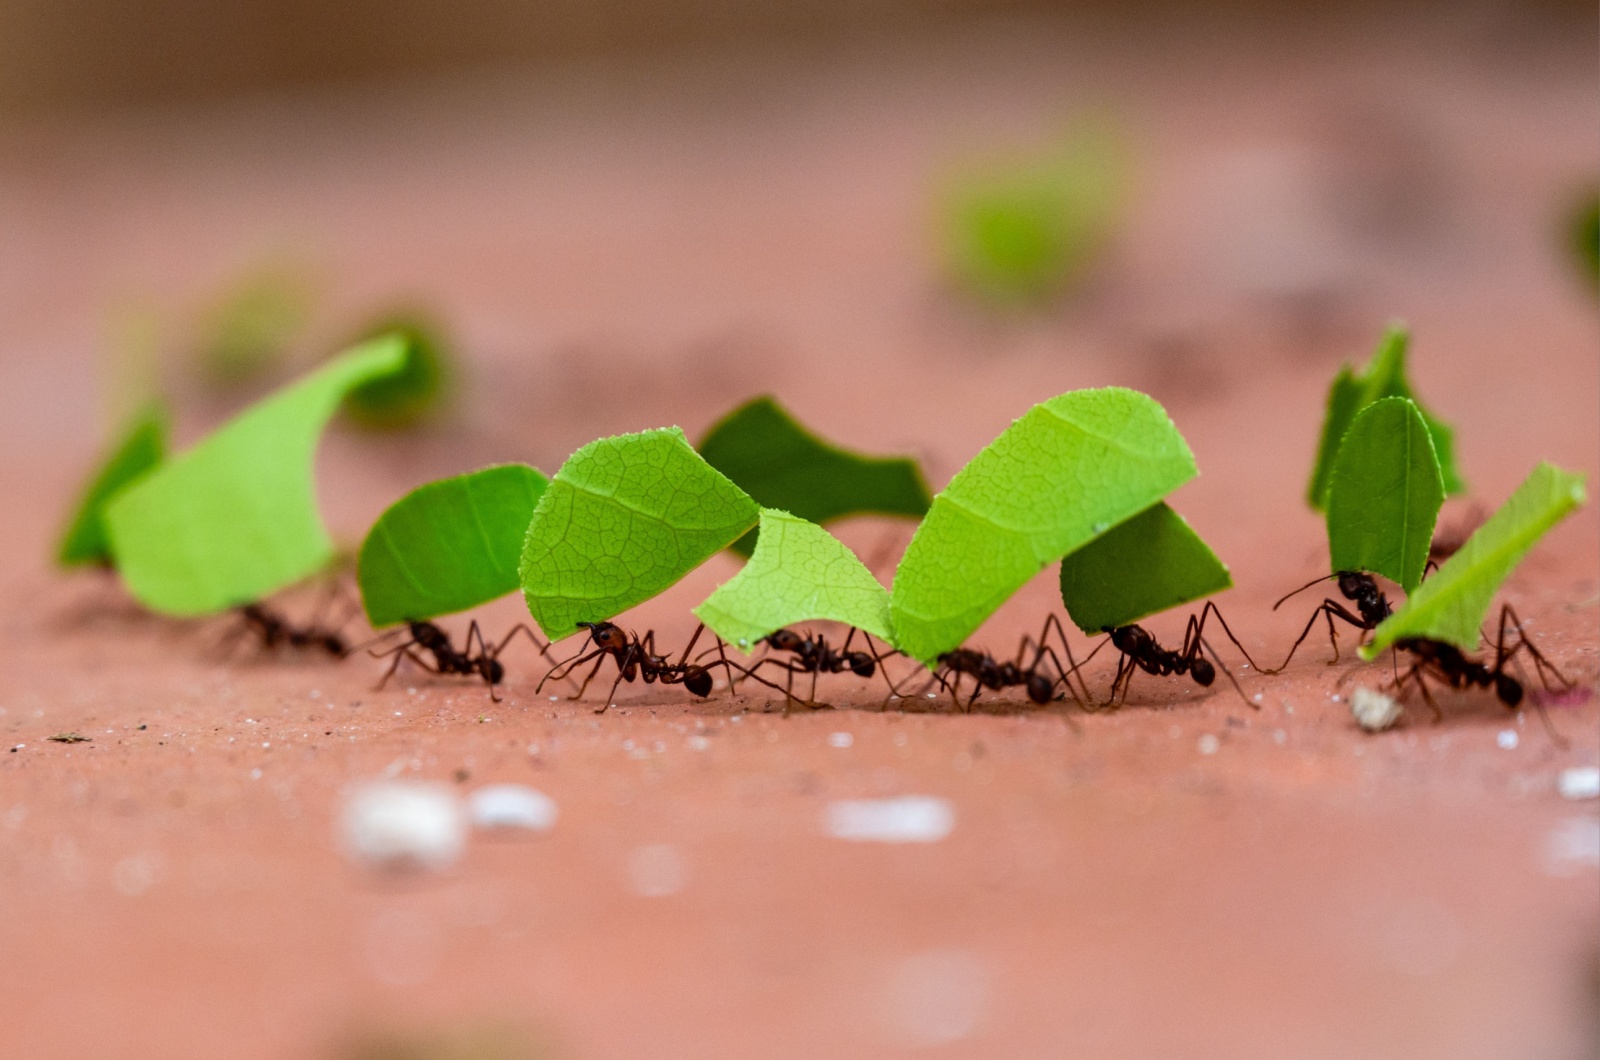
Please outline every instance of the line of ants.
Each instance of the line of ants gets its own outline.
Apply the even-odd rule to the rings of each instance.
[[[965,646],[938,655],[922,691],[908,695],[902,688],[920,669],[895,681],[887,672],[886,661],[902,654],[852,626],[838,648],[824,634],[780,628],[758,642],[763,653],[743,663],[731,660],[720,637],[697,657],[692,654],[706,628],[700,624],[678,656],[658,651],[654,629],[640,635],[609,621],[577,623],[586,638],[578,652],[558,662],[550,654],[551,645],[522,622],[492,644],[473,620],[460,649],[443,628],[429,621],[412,621],[352,648],[336,627],[319,617],[300,624],[262,603],[241,606],[231,639],[251,635],[263,650],[294,649],[343,658],[363,649],[391,661],[377,685],[381,690],[405,661],[433,674],[480,678],[496,703],[506,672],[500,656],[517,636],[525,636],[551,665],[534,690],[538,694],[551,679],[572,682],[574,670],[593,663],[571,698],[580,700],[609,658],[616,676],[597,713],[608,709],[622,683],[680,685],[697,698],[708,698],[717,686],[713,673],[720,668],[729,691],[751,681],[783,696],[785,713],[793,707],[818,708],[817,682],[825,674],[869,680],[880,677],[887,690],[882,704],[928,696],[936,685],[958,710],[971,710],[982,693],[1020,689],[1038,707],[1069,699],[1084,711],[1116,709],[1125,704],[1135,674],[1184,677],[1207,689],[1221,672],[1247,707],[1258,709],[1204,635],[1213,618],[1252,670],[1270,676],[1286,669],[1320,620],[1325,621],[1335,664],[1341,659],[1336,619],[1366,636],[1394,612],[1376,578],[1366,572],[1344,571],[1319,578],[1278,600],[1273,609],[1320,582],[1335,579],[1342,601],[1327,596],[1315,608],[1281,664],[1273,668],[1258,666],[1211,601],[1189,617],[1181,643],[1165,648],[1153,633],[1137,624],[1103,628],[1104,638],[1081,661],[1075,658],[1060,618],[1048,615],[1037,636],[1023,636],[1010,659]],[[1531,642],[1510,605],[1502,608],[1492,654],[1478,661],[1451,644],[1426,638],[1406,638],[1395,643],[1393,688],[1401,699],[1416,689],[1437,718],[1443,717],[1428,687],[1429,680],[1457,692],[1478,688],[1492,692],[1507,709],[1517,710],[1526,698],[1525,680],[1508,671],[1525,654],[1546,690],[1569,690],[1573,685]],[[1095,702],[1082,671],[1109,644],[1118,658],[1105,699]],[[795,678],[810,675],[806,696],[796,696]],[[963,703],[961,687],[969,679],[972,686]],[[767,676],[782,673],[782,685]]]

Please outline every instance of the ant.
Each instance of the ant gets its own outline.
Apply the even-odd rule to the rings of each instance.
[[[548,660],[548,644],[543,642],[523,623],[519,623],[497,644],[491,647],[474,619],[469,626],[462,651],[456,650],[448,633],[433,623],[426,621],[408,621],[405,626],[409,639],[382,652],[369,652],[376,658],[394,655],[394,660],[376,687],[381,690],[404,659],[409,659],[431,673],[468,676],[476,674],[488,685],[492,701],[501,702],[496,687],[504,680],[505,670],[498,657],[518,633],[525,634]],[[431,665],[418,651],[432,655]],[[382,634],[380,640],[392,634]],[[474,654],[474,640],[478,648]]]
[[[1408,681],[1416,685],[1438,722],[1444,716],[1428,691],[1424,677],[1431,677],[1456,690],[1475,688],[1492,689],[1500,702],[1509,710],[1518,710],[1525,696],[1524,683],[1506,672],[1507,665],[1524,649],[1531,656],[1541,682],[1547,690],[1550,686],[1545,674],[1553,675],[1564,691],[1573,685],[1528,639],[1520,619],[1509,605],[1503,605],[1501,612],[1492,666],[1468,657],[1455,645],[1428,638],[1402,638],[1393,645],[1398,652],[1407,652],[1415,661],[1395,680],[1396,691],[1403,691]],[[1566,741],[1555,732],[1541,704],[1535,699],[1535,704],[1547,730],[1560,746]],[[1507,648],[1508,629],[1515,633],[1515,643]]]
[[[1371,574],[1358,571],[1340,571],[1317,579],[1286,595],[1274,604],[1274,611],[1290,598],[1330,578],[1337,578],[1340,593],[1355,604],[1359,616],[1340,603],[1327,597],[1313,612],[1306,626],[1281,665],[1275,669],[1261,671],[1268,674],[1281,673],[1288,665],[1298,648],[1304,641],[1320,616],[1325,617],[1335,657],[1328,665],[1335,665],[1340,660],[1336,629],[1332,621],[1336,617],[1364,632],[1373,630],[1393,613],[1391,605]]]
[[[859,677],[869,679],[881,672],[893,695],[896,687],[883,670],[883,656],[879,655],[869,634],[852,626],[841,648],[835,650],[823,635],[801,634],[789,629],[780,629],[768,635],[760,642],[772,650],[791,654],[795,658],[788,660],[767,656],[742,669],[746,676],[755,677],[761,666],[774,666],[786,672],[786,707],[795,701],[792,689],[795,674],[809,673],[812,679],[809,699],[805,701],[808,706],[815,706],[817,675],[825,673],[836,674],[848,671]],[[851,651],[853,640],[858,631],[867,642],[868,651]],[[770,682],[762,681],[770,687],[777,687]]]
[[[1071,684],[1069,675],[1078,669],[1057,616],[1049,615],[1036,642],[1024,634],[1014,660],[998,661],[989,653],[962,647],[941,654],[935,659],[941,669],[934,674],[935,680],[950,692],[953,705],[961,707],[957,694],[962,677],[971,676],[976,684],[965,706],[968,711],[984,689],[999,691],[1007,688],[1021,686],[1025,688],[1028,698],[1037,705],[1046,705],[1054,699],[1056,685],[1064,682],[1074,701],[1082,703]],[[1072,667],[1070,671],[1062,666],[1059,658],[1045,641],[1053,626]],[[1057,675],[1053,678],[1040,669],[1047,656],[1055,666]],[[1030,647],[1034,648],[1032,664],[1024,669],[1021,662]]]
[[[1214,602],[1207,602],[1199,616],[1189,616],[1181,648],[1175,651],[1162,648],[1152,633],[1137,624],[1103,628],[1110,642],[1121,654],[1105,707],[1119,705],[1119,692],[1124,703],[1134,674],[1138,669],[1157,676],[1188,674],[1199,686],[1209,687],[1214,683],[1218,665],[1251,709],[1259,709],[1259,705],[1248,698],[1231,673],[1203,637],[1203,630],[1207,619],[1214,614],[1230,640],[1251,666],[1256,664],[1231,631]],[[1084,662],[1088,661],[1107,641],[1102,641]],[[1217,666],[1206,658],[1206,653],[1216,660]]]
[[[342,660],[349,652],[345,639],[336,629],[323,625],[321,619],[314,619],[303,625],[297,625],[284,615],[262,603],[257,602],[240,606],[234,612],[241,621],[226,636],[222,642],[224,647],[230,645],[241,636],[252,635],[266,651],[274,651],[283,646],[297,650],[316,650]]]
[[[608,621],[576,623],[587,631],[592,650],[580,650],[579,654],[552,667],[536,688],[536,694],[552,676],[566,677],[577,667],[591,660],[596,661],[573,698],[580,699],[608,656],[615,664],[619,673],[604,703],[594,713],[604,713],[610,705],[618,686],[624,681],[632,682],[640,675],[646,683],[681,684],[694,696],[704,698],[710,695],[714,687],[710,667],[688,661],[689,655],[705,627],[700,623],[677,663],[655,653],[655,631],[649,630],[642,638]],[[734,667],[723,652],[724,644],[719,638],[716,647],[732,686]]]

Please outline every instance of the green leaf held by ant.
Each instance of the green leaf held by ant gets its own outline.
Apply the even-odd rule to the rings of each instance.
[[[876,457],[837,447],[811,433],[770,396],[761,396],[739,407],[715,424],[697,447],[704,459],[764,507],[781,510],[817,524],[861,514],[922,518],[931,503],[931,494],[915,459]],[[753,551],[758,530],[737,540],[732,549],[749,558]]]
[[[503,464],[425,484],[398,500],[381,515],[366,536],[359,555],[358,582],[367,618],[374,628],[463,611],[510,593],[520,586],[519,562],[533,512],[549,481],[539,471],[525,464]]]
[[[760,535],[750,561],[735,576],[715,590],[694,612],[714,633],[746,653],[763,638],[778,629],[813,620],[832,620],[856,627],[892,645],[888,593],[858,558],[842,543],[818,525],[785,512],[763,508],[760,515]]]
[[[1336,455],[1347,431],[1358,413],[1367,406],[1386,397],[1400,397],[1412,400],[1425,421],[1435,450],[1446,494],[1452,496],[1465,492],[1466,486],[1457,469],[1454,452],[1454,430],[1429,412],[1415,395],[1406,376],[1405,363],[1410,338],[1409,331],[1402,325],[1393,325],[1385,333],[1371,361],[1358,373],[1348,364],[1342,367],[1330,388],[1316,459],[1307,493],[1307,501],[1313,509],[1321,511],[1325,508]]]
[[[1085,633],[1096,634],[1223,591],[1232,585],[1229,570],[1178,513],[1162,502],[1125,521],[1063,559],[1060,570],[1061,599],[1074,623]]]
[[[572,635],[579,623],[605,620],[660,593],[757,524],[760,506],[694,451],[677,426],[597,440],[576,451],[559,469],[536,506],[526,536],[519,572],[529,611],[551,640]]]
[[[1154,504],[1198,473],[1191,451],[1160,405],[1145,394],[1120,388],[1072,391],[1035,406],[975,457],[934,500],[898,568],[891,593],[891,610],[897,647],[926,664],[962,643],[996,608],[1045,567]]]
[[[1384,575],[1411,593],[1422,581],[1437,517],[1444,499],[1444,483],[1426,422],[1413,400],[1392,396],[1370,404],[1355,416],[1335,457],[1327,497],[1326,522],[1333,571],[1362,571]]]
[[[1424,638],[1446,642],[1468,651],[1477,649],[1483,624],[1498,588],[1543,534],[1585,501],[1583,477],[1541,462],[1510,497],[1481,527],[1376,630],[1370,643],[1360,649],[1363,658],[1371,660],[1398,641],[1409,638]]]
[[[64,567],[87,565],[112,565],[112,555],[104,520],[105,505],[116,493],[161,464],[168,453],[170,415],[165,403],[156,401],[138,411],[122,433],[120,439],[86,484],[57,549],[57,562]]]
[[[350,388],[398,369],[405,353],[401,342],[384,338],[349,351],[296,382],[259,401],[199,443],[115,495],[106,507],[106,523],[116,565],[133,595],[151,610],[178,616],[198,616],[257,601],[328,566],[335,552],[316,505],[313,460],[321,432]]]

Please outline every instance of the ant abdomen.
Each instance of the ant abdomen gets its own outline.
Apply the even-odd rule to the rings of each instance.
[[[683,683],[689,692],[698,697],[705,698],[709,696],[713,688],[713,681],[710,671],[703,667],[692,667],[684,674]]]
[[[1196,658],[1190,664],[1190,675],[1200,686],[1207,687],[1212,685],[1216,677],[1215,668],[1211,662],[1203,658]]]
[[[1026,682],[1027,693],[1031,701],[1038,705],[1048,704],[1053,698],[1055,682],[1045,675],[1035,672],[1029,676]]]
[[[872,656],[862,652],[851,652],[846,657],[849,667],[855,675],[865,678],[871,678],[876,673],[876,664]]]
[[[1496,694],[1499,699],[1506,707],[1514,709],[1520,705],[1524,694],[1524,689],[1520,682],[1510,675],[1502,673],[1496,676]]]

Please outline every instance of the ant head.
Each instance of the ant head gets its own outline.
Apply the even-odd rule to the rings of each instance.
[[[1358,601],[1364,597],[1378,594],[1377,584],[1371,575],[1363,572],[1349,571],[1340,571],[1337,575],[1339,590],[1344,597],[1353,601]]]
[[[791,652],[799,652],[804,642],[804,638],[790,629],[779,629],[765,638],[769,646],[775,650]]]
[[[1033,703],[1040,705],[1048,704],[1053,696],[1055,682],[1043,674],[1036,672],[1028,676],[1026,683],[1028,696]]]
[[[704,698],[709,696],[713,688],[713,681],[711,673],[707,668],[699,666],[690,666],[684,673],[683,684],[695,696]]]
[[[1524,690],[1520,682],[1510,675],[1502,673],[1496,676],[1495,681],[1496,695],[1505,706],[1513,709],[1519,706],[1523,698]]]
[[[504,678],[504,667],[498,660],[486,657],[479,660],[480,671],[486,680],[492,685],[500,684]]]
[[[1208,687],[1214,682],[1216,675],[1214,666],[1210,661],[1202,657],[1194,659],[1190,665],[1190,674],[1197,683],[1204,687]]]
[[[1152,635],[1138,624],[1113,628],[1103,630],[1110,635],[1113,645],[1124,654],[1135,655],[1147,651],[1156,644]]]
[[[875,672],[875,661],[871,655],[861,652],[852,652],[847,654],[846,659],[851,670],[855,675],[865,678],[871,678]]]
[[[598,623],[578,622],[578,627],[587,629],[592,642],[599,648],[609,651],[620,651],[627,645],[627,635],[616,625],[608,621],[596,622]]]

